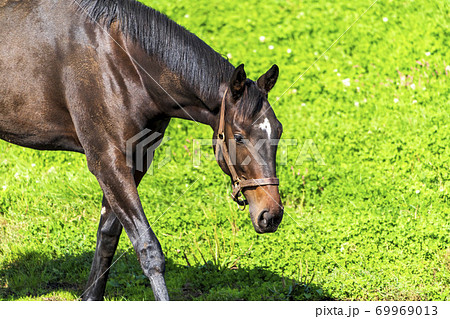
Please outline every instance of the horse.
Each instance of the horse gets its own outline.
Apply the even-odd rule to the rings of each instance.
[[[268,94],[278,80],[279,70],[275,64],[256,81],[248,79],[243,64],[236,67],[196,36],[161,13],[134,0],[1,0],[0,8],[0,138],[14,144],[38,150],[72,151],[85,154],[89,171],[96,177],[103,194],[101,213],[94,257],[85,292],[81,296],[82,300],[103,300],[109,270],[122,230],[126,231],[136,253],[144,274],[148,277],[156,300],[170,300],[165,281],[165,259],[160,243],[149,225],[139,198],[137,188],[151,162],[158,139],[145,146],[152,156],[143,156],[144,152],[127,152],[127,143],[146,129],[163,136],[171,118],[180,118],[211,126],[213,133],[213,149],[219,166],[231,179],[234,200],[241,205],[249,204],[250,219],[257,233],[275,232],[282,219],[283,211],[276,175],[276,159],[277,143],[282,133],[282,127],[268,101]],[[142,169],[137,169],[137,162],[145,164]]]

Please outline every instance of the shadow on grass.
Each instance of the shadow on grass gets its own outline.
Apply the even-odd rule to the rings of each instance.
[[[291,278],[285,278],[266,269],[259,268],[249,269],[241,268],[235,269],[221,268],[210,262],[203,265],[189,266],[176,264],[169,258],[166,262],[166,279],[169,292],[172,300],[333,300],[332,296],[328,295],[318,286],[312,283],[312,278],[299,281]],[[87,252],[77,255],[68,254],[58,258],[53,258],[37,252],[29,252],[19,257],[14,261],[0,269],[0,300],[34,299],[55,300],[75,299],[83,293],[88,276],[94,252]],[[128,252],[112,267],[107,286],[105,300],[153,300],[153,294],[148,280],[143,274],[133,252]],[[121,256],[120,252],[115,256]]]

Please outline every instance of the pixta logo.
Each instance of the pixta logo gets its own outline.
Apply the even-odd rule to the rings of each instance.
[[[137,171],[146,172],[151,175],[154,173],[155,165],[159,169],[171,161],[171,153],[169,145],[165,149],[165,153],[158,162],[157,164],[152,163],[156,149],[166,143],[169,139],[168,137],[164,137],[162,133],[148,129],[145,129],[126,141],[126,148],[127,166],[133,168]]]

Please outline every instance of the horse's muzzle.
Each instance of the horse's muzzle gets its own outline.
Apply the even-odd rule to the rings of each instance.
[[[283,210],[282,208],[279,212],[273,213],[272,213],[268,210],[263,210],[259,215],[257,219],[256,227],[255,228],[256,232],[261,233],[272,233],[276,231],[278,227],[282,220],[283,214]]]

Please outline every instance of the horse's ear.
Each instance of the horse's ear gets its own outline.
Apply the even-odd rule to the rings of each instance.
[[[244,69],[244,64],[240,64],[235,70],[232,76],[230,83],[230,89],[234,100],[238,100],[242,95],[244,91],[245,87],[245,83],[247,78]]]
[[[279,73],[279,69],[277,65],[273,65],[270,69],[257,80],[257,84],[264,92],[268,93],[274,86],[275,85],[278,78]]]

